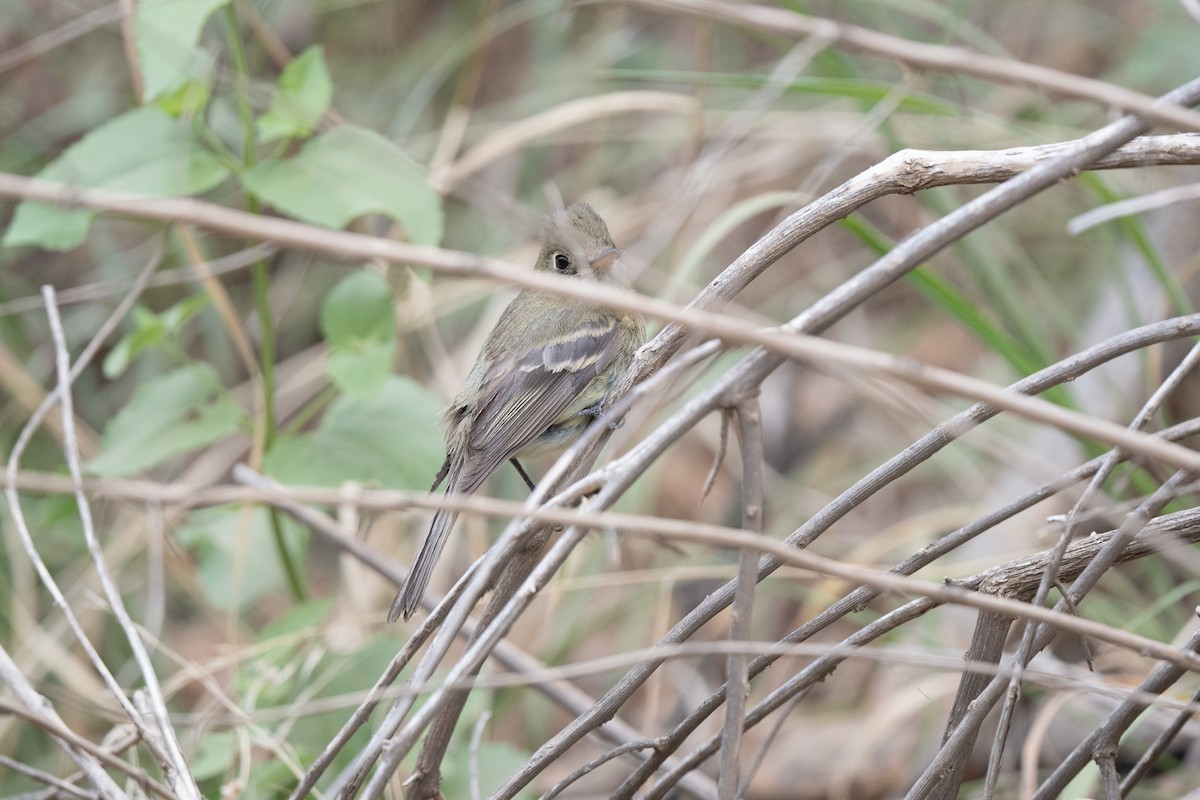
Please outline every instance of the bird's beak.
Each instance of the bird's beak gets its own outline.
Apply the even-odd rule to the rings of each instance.
[[[592,256],[589,260],[589,265],[595,269],[607,269],[619,255],[619,251],[614,247],[609,247],[601,250]]]

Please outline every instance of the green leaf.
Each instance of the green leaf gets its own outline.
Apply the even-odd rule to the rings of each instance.
[[[186,323],[199,311],[208,305],[209,299],[206,294],[197,294],[186,298],[163,312],[161,317],[168,333],[176,336]]]
[[[173,90],[158,97],[154,104],[173,117],[192,117],[201,114],[208,102],[210,95],[210,89],[207,83],[196,80],[186,80]]]
[[[434,246],[441,240],[443,219],[440,199],[427,183],[421,168],[399,148],[375,132],[346,124],[314,138],[295,156],[289,159],[264,161],[241,175],[245,187],[262,201],[295,218],[333,228],[341,228],[360,216],[376,213],[388,216],[404,226],[409,242]]]
[[[318,629],[327,622],[335,603],[334,597],[299,603],[259,631],[257,641],[264,644],[270,644],[272,639],[279,637],[284,638]]]
[[[38,177],[78,185],[163,197],[187,195],[205,191],[227,178],[228,172],[218,159],[202,147],[189,128],[157,107],[150,106],[133,110],[111,120],[90,132],[39,173]],[[94,213],[86,210],[71,210],[43,203],[23,202],[18,208],[3,241],[6,246],[34,245],[53,250],[67,250],[84,242]]]
[[[200,510],[191,514],[187,523],[178,530],[178,537],[181,542],[194,550],[199,567],[199,576],[207,598],[216,608],[225,609],[235,607],[242,609],[267,592],[286,589],[287,581],[273,538],[269,510],[261,507],[224,506]],[[295,522],[285,517],[282,521],[285,541],[292,547],[303,549],[307,541],[307,532]]]
[[[205,781],[223,776],[229,769],[238,753],[238,740],[232,732],[220,731],[208,731],[201,741],[200,752],[188,764],[194,778],[198,781]]]
[[[245,418],[242,410],[224,391],[213,368],[205,364],[193,364],[149,381],[138,387],[130,401],[108,424],[103,435],[101,452],[87,467],[93,474],[109,476],[130,475],[150,468],[174,456],[205,446],[234,432]]]
[[[335,384],[345,392],[369,398],[377,394],[392,371],[395,351],[397,326],[391,289],[379,275],[369,270],[362,270],[347,277],[336,286],[323,303],[320,315],[320,327],[331,348],[326,367]]]
[[[167,340],[175,338],[186,322],[209,302],[207,295],[200,294],[184,299],[158,316],[141,306],[135,306],[131,314],[136,329],[122,337],[103,361],[103,375],[111,380],[122,374],[135,357],[146,350],[163,345]]]
[[[351,395],[341,395],[331,403],[319,427],[311,432],[277,438],[266,455],[264,465],[267,472],[283,483],[310,485],[338,486],[347,481],[405,489],[427,489],[444,455],[444,443],[437,424],[440,403],[415,381],[403,376],[390,376],[376,395],[370,399]]]
[[[378,394],[391,371],[395,356],[395,343],[364,341],[352,349],[331,349],[326,362],[326,370],[333,382],[346,393],[368,399]]]
[[[388,341],[395,337],[397,328],[391,289],[383,278],[372,270],[361,270],[347,276],[335,286],[323,303],[320,314],[320,327],[328,342],[335,346],[348,346],[362,340]]]
[[[206,72],[214,61],[214,57],[197,47],[204,25],[215,10],[227,4],[229,0],[141,0],[136,6],[134,28],[138,57],[144,85],[143,100],[147,102],[177,88],[190,78]]]
[[[104,376],[111,380],[121,375],[136,356],[148,349],[158,346],[165,338],[165,327],[160,317],[139,306],[134,306],[131,316],[135,325],[135,329],[121,338],[105,358],[102,367]]]
[[[323,55],[322,47],[318,45],[309,48],[293,60],[281,74],[269,111],[259,119],[257,125],[259,142],[267,142],[283,138],[300,138],[308,136],[327,109],[332,99],[332,84]]]

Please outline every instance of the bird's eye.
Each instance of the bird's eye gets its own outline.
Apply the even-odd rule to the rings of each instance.
[[[571,265],[571,259],[565,254],[560,252],[554,255],[554,265],[557,270],[561,272],[565,272],[568,271]]]

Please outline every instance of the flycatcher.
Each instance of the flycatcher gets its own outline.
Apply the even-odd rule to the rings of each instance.
[[[643,321],[632,313],[610,311],[541,290],[525,290],[510,303],[487,338],[464,384],[443,413],[448,455],[430,491],[446,480],[446,493],[472,493],[498,468],[510,459],[529,482],[516,457],[559,451],[576,439],[605,406],[610,393],[644,340]],[[624,266],[605,223],[590,206],[579,202],[545,218],[536,269],[571,280],[590,281],[629,289]],[[410,617],[418,607],[457,514],[454,510],[438,509],[418,555],[389,612],[389,621]]]

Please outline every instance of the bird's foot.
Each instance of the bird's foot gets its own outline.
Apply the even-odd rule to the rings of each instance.
[[[614,420],[608,417],[603,411],[599,403],[583,409],[582,413],[589,415],[595,420],[604,420],[610,430],[616,430],[624,426],[624,419]]]

